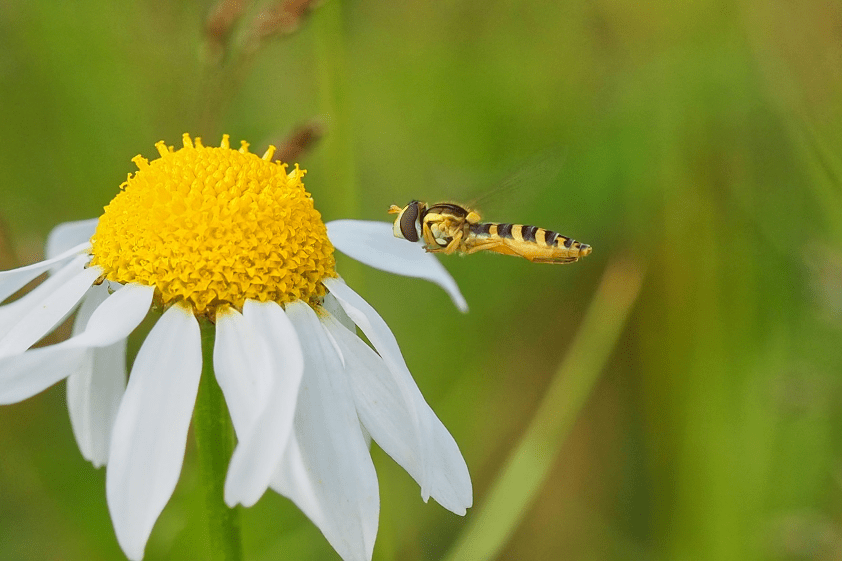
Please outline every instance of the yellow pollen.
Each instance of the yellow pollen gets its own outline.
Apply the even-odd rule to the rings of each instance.
[[[336,276],[333,247],[327,237],[326,228],[300,178],[306,173],[297,166],[287,174],[287,165],[271,161],[275,148],[270,146],[262,158],[249,152],[245,141],[238,150],[230,149],[228,135],[224,135],[220,147],[204,147],[198,137],[194,141],[185,133],[182,148],[176,151],[161,141],[155,145],[161,157],[151,162],[139,155],[133,159],[139,170],[120,186],[122,191],[107,205],[92,239],[92,264],[102,267],[108,280],[124,283],[134,282],[156,287],[164,305],[181,300],[189,302],[197,314],[215,311],[216,307],[227,303],[241,309],[246,299],[284,303],[299,300],[311,301],[325,295],[324,278]]]

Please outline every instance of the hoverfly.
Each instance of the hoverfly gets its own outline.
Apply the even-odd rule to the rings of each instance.
[[[533,226],[506,223],[482,222],[477,212],[452,203],[439,203],[431,205],[415,200],[402,208],[393,204],[387,212],[397,215],[393,227],[394,236],[413,242],[423,239],[427,252],[450,254],[456,253],[472,254],[481,250],[522,257],[536,263],[551,263],[555,264],[572,263],[591,253],[592,247],[555,232]]]

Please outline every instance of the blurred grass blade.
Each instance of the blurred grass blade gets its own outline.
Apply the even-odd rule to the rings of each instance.
[[[502,472],[474,513],[469,512],[470,522],[445,559],[453,560],[480,560],[496,558],[527,511],[549,472],[570,430],[611,354],[641,287],[644,272],[637,263],[619,258],[610,263],[568,352],[554,375],[543,400],[523,437],[509,457]]]

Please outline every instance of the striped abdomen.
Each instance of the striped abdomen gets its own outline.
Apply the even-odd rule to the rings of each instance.
[[[476,245],[482,245],[484,240],[491,241],[497,239],[516,251],[519,255],[539,261],[552,260],[563,258],[576,259],[591,253],[591,247],[556,232],[534,226],[504,223],[478,223],[470,226],[470,231],[476,238]],[[496,250],[489,248],[492,252]]]

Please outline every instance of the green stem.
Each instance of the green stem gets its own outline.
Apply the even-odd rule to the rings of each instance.
[[[619,260],[610,264],[566,355],[553,378],[537,411],[517,446],[512,450],[501,473],[488,492],[481,505],[471,514],[466,528],[446,556],[445,560],[482,560],[495,559],[518,525],[541,488],[574,422],[584,406],[622,332],[625,321],[639,293],[643,278],[643,271],[635,263]]]
[[[230,418],[221,389],[216,381],[213,369],[213,351],[215,336],[215,328],[208,320],[201,320],[203,367],[193,420],[198,456],[200,485],[204,488],[208,518],[209,544],[209,559],[220,560],[242,560],[239,513],[236,509],[229,508],[224,501],[224,484],[228,465],[233,451],[234,441]]]

